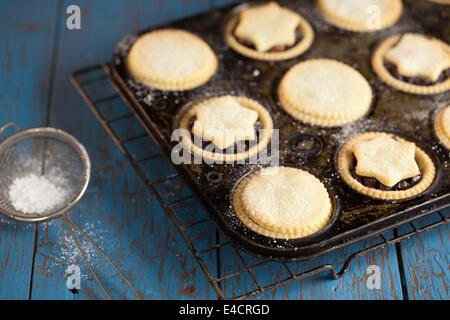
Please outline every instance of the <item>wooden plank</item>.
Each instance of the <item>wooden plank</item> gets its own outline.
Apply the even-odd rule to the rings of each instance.
[[[286,297],[309,300],[322,299],[338,300],[342,299],[347,300],[362,300],[403,299],[402,291],[399,272],[397,265],[398,261],[395,246],[390,246],[383,249],[374,251],[362,257],[355,259],[350,265],[346,273],[339,279],[335,280],[325,273],[319,276],[315,276],[301,281],[297,284],[290,286],[291,292],[296,289],[299,291],[294,291],[294,295],[285,295]],[[318,259],[315,263],[330,263],[339,268],[341,268],[344,261],[352,253],[362,249],[367,245],[374,242],[372,240],[368,240],[330,254]],[[380,287],[376,288],[370,287],[367,283],[368,279],[372,274],[369,267],[378,267],[380,271]],[[278,295],[283,296],[283,289]]]
[[[153,1],[139,1],[127,2],[117,1],[64,1],[64,8],[70,4],[78,4],[82,11],[82,31],[61,30],[54,95],[51,118],[51,125],[73,133],[87,148],[93,165],[91,182],[86,194],[79,204],[71,213],[72,218],[99,243],[145,298],[159,299],[176,298],[191,299],[216,297],[195,260],[191,256],[177,231],[130,165],[97,121],[69,82],[69,76],[75,70],[110,58],[115,45],[124,35],[149,26],[207,9],[208,1]],[[105,297],[83,263],[63,222],[58,220],[40,226],[32,292],[32,299],[104,299]],[[134,298],[130,291],[97,253],[84,243],[96,271],[114,298]],[[82,286],[80,293],[75,295],[66,288],[65,271],[70,263],[81,266]],[[199,231],[203,236],[193,238],[199,247],[214,244],[215,238],[211,226],[203,225]],[[130,136],[140,133],[138,125],[129,119],[114,123],[114,129]],[[164,173],[168,162],[155,159],[153,163],[142,163],[150,174]],[[134,141],[136,152],[152,150],[148,142]],[[104,107],[105,116],[114,116],[109,110],[121,113],[116,101],[113,108]],[[214,271],[215,255],[205,256]],[[182,215],[187,215],[190,209],[195,213],[198,209],[194,207],[185,207]],[[96,93],[107,95],[111,93],[93,89]]]
[[[449,225],[439,227],[437,230],[417,235],[401,243],[401,248],[405,281],[407,289],[407,298],[413,300],[428,300],[432,299],[445,300],[449,300],[450,296],[449,292],[450,276],[450,241]],[[416,227],[422,227],[427,225],[436,221],[436,216],[432,216],[420,224],[416,224]],[[410,231],[410,228],[402,228],[404,232]]]
[[[13,120],[22,128],[36,127],[44,124],[48,99],[48,85],[50,77],[50,69],[54,36],[56,2],[49,0],[45,1],[34,1],[19,3],[15,1],[0,1],[0,70],[2,74],[0,78],[0,126]],[[28,299],[32,265],[35,225],[14,222],[1,217],[0,222],[0,299]],[[7,132],[11,134],[13,130]]]
[[[332,279],[329,271],[325,271],[309,278],[294,282],[288,285],[265,292],[258,299],[330,300],[335,299],[402,299],[402,291],[397,261],[395,246],[391,246],[380,250],[375,251],[365,256],[358,258],[351,263],[346,273],[338,280]],[[236,297],[258,289],[258,284],[253,280],[256,279],[261,287],[290,278],[290,274],[281,263],[273,263],[257,265],[263,261],[241,252],[245,264],[236,256],[230,248],[226,247],[221,250],[223,256],[229,257],[222,260],[222,277],[226,276],[243,269],[244,266],[251,266],[251,273],[245,272],[221,282],[227,297]],[[380,243],[367,240],[309,261],[294,263],[288,263],[287,265],[295,275],[314,269],[322,265],[331,264],[339,271],[348,256],[366,247],[372,243]],[[369,266],[378,266],[380,273],[380,289],[369,287],[366,282],[372,273],[367,271]]]

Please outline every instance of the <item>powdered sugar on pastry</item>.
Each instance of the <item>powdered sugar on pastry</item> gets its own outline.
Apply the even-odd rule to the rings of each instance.
[[[353,146],[353,151],[357,160],[357,165],[355,170],[358,175],[368,177],[374,177],[384,185],[390,187],[395,185],[402,180],[413,177],[420,174],[419,168],[415,160],[415,144],[411,142],[394,140],[393,137],[384,136],[377,136],[373,138],[356,142]]]
[[[436,70],[441,70],[445,67],[447,58],[441,55],[442,51],[450,54],[448,45],[440,40],[419,34],[407,34],[403,35],[399,34],[390,36],[381,42],[374,52],[372,58],[372,65],[374,70],[382,80],[392,87],[402,91],[415,94],[428,95],[444,92],[450,89],[450,78],[438,83],[431,85],[419,85],[410,83],[402,79],[398,79],[392,75],[385,65],[385,61],[388,60],[396,64],[399,73],[404,75],[409,74],[421,74],[424,79],[428,76],[430,78],[434,78],[437,73],[442,74]],[[422,51],[421,44],[424,40],[426,43],[424,51]],[[406,39],[406,45],[402,44],[402,37]],[[417,59],[417,66],[414,66],[414,59]],[[426,58],[427,54],[431,57]],[[390,53],[388,59],[388,52]]]
[[[192,130],[194,134],[201,136],[217,145],[219,148],[224,149],[232,145],[239,140],[251,140],[255,139],[255,132],[254,125],[258,119],[258,113],[254,110],[241,106],[232,96],[225,96],[207,100],[198,107],[196,117],[197,117]]]
[[[290,46],[294,45],[296,38],[295,31],[299,24],[300,20],[299,16],[290,10],[279,6],[276,2],[269,2],[269,3],[244,10],[240,15],[240,21],[235,32],[236,36],[250,41],[254,44],[257,50],[262,52],[267,51],[273,47],[279,45],[286,45]]]
[[[384,57],[388,60],[396,64],[399,73],[404,76],[413,77],[420,77],[428,79],[432,81],[436,81],[444,70],[450,67],[450,47],[444,45],[444,43],[433,38],[429,38],[419,34],[406,34],[401,37],[399,43],[386,52]]]
[[[241,12],[229,18],[224,29],[225,40],[232,49],[244,56],[254,59],[268,61],[278,61],[290,59],[298,56],[305,52],[312,44],[314,39],[314,31],[308,20],[295,11],[288,8],[279,6],[276,2],[270,2],[265,4],[252,4],[241,10]],[[248,46],[240,42],[243,40],[250,42],[253,46]],[[301,40],[296,37],[297,31],[301,34]],[[282,47],[275,50],[271,50],[277,47]]]
[[[426,152],[413,143],[392,134],[383,132],[366,132],[355,137],[346,142],[341,149],[338,156],[338,167],[339,173],[343,180],[351,187],[359,192],[374,198],[388,200],[395,200],[411,198],[422,193],[430,187],[434,180],[436,173],[436,169],[433,161]],[[390,185],[401,177],[404,177],[417,175],[417,168],[419,168],[421,175],[421,180],[413,186],[404,190],[390,190],[386,191],[366,186],[359,182],[352,174],[351,169],[354,163],[356,155],[358,153],[358,161],[363,167],[359,173],[370,177],[374,177],[383,184]],[[411,157],[411,150],[414,145],[414,155]],[[400,143],[394,145],[390,140]]]
[[[355,121],[367,113],[370,107],[372,99],[372,91],[370,86],[366,79],[357,71],[351,67],[335,60],[323,59],[315,59],[301,62],[291,68],[282,80],[279,89],[279,95],[281,103],[288,113],[297,118],[306,122],[319,125],[340,125]]]
[[[241,183],[236,192],[234,201],[238,211],[238,217],[248,216],[255,224],[267,231],[297,237],[305,236],[316,232],[325,226],[331,217],[332,205],[327,189],[318,179],[306,171],[289,167],[278,167],[274,168],[263,169],[249,176]]]
[[[195,35],[182,30],[170,29],[164,29],[147,33],[140,37],[132,47],[127,58],[127,68],[131,75],[138,80],[151,87],[162,90],[187,90],[201,85],[207,82],[212,75],[216,72],[218,65],[218,61],[214,52],[204,41]]]
[[[188,150],[209,160],[231,162],[246,159],[255,155],[262,151],[268,144],[272,138],[273,128],[273,122],[270,114],[266,108],[257,101],[243,96],[224,96],[206,99],[193,104],[182,116],[179,122],[179,128],[182,129],[182,139],[183,143]],[[257,114],[256,118],[262,126],[262,130],[258,130],[258,139],[255,139],[256,144],[249,145],[248,150],[229,153],[227,152],[218,152],[196,145],[193,140],[190,130],[194,127],[196,134],[201,136],[207,140],[215,136],[215,143],[224,147],[236,139],[241,140],[250,140],[250,137],[255,137],[255,114],[253,111]],[[191,119],[196,118],[202,125],[198,124],[191,127]],[[211,127],[208,118],[217,124]],[[227,111],[227,105],[231,106],[232,112]],[[217,115],[213,109],[219,109]],[[209,128],[210,131],[205,132],[204,128]],[[197,112],[202,109],[200,116]]]
[[[385,28],[394,24],[401,16],[403,6],[401,0],[318,0],[318,6],[325,19],[331,23],[341,28],[353,31],[374,31]]]

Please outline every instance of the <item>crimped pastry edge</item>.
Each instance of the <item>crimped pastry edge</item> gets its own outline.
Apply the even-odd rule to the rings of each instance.
[[[300,20],[298,28],[302,36],[301,41],[291,48],[282,52],[262,52],[246,47],[238,42],[233,34],[233,31],[239,21],[239,15],[234,16],[227,21],[224,32],[225,42],[234,50],[245,57],[257,60],[268,61],[278,61],[291,59],[299,56],[311,47],[314,40],[314,31],[311,25],[306,18],[295,12],[299,16]]]
[[[381,43],[376,49],[372,56],[372,66],[374,70],[377,74],[385,83],[394,88],[404,92],[409,93],[420,95],[429,95],[441,93],[446,91],[450,89],[450,78],[443,82],[435,85],[427,86],[423,86],[411,84],[397,79],[391,75],[389,71],[385,68],[383,58],[384,60],[384,54],[395,44],[399,41],[402,35],[396,34],[398,35],[393,35],[385,39]],[[439,41],[441,40],[434,38]]]
[[[274,228],[261,225],[254,221],[246,212],[241,197],[242,191],[253,176],[260,171],[257,171],[244,178],[237,186],[234,192],[232,202],[236,215],[245,226],[257,233],[268,237],[280,239],[292,239],[303,238],[314,234],[325,228],[330,221],[333,214],[333,209],[332,202],[329,196],[328,190],[327,189],[328,199],[330,202],[330,210],[327,216],[324,215],[319,219],[310,225],[306,226],[286,226],[283,228]],[[326,188],[320,180],[316,178],[321,185],[326,189]]]
[[[142,37],[152,33],[164,32],[168,32],[172,31],[177,32],[182,31],[197,38],[205,49],[208,54],[210,54],[213,59],[206,64],[199,70],[196,73],[182,79],[170,79],[162,77],[154,76],[145,72],[142,68],[140,62],[130,58],[134,45],[139,41],[139,37],[131,48],[126,58],[126,69],[131,76],[148,87],[163,91],[182,91],[194,89],[208,82],[217,71],[219,63],[217,56],[211,47],[201,38],[194,34],[187,31],[176,29],[161,29],[159,30],[151,31],[148,33],[141,36]]]
[[[399,0],[395,0],[395,5],[394,9],[390,11],[385,13],[381,20],[385,23],[381,24],[380,28],[375,29],[371,29],[367,27],[367,20],[356,22],[349,19],[338,16],[326,6],[324,0],[318,0],[318,7],[324,18],[327,22],[337,27],[348,31],[357,32],[374,32],[382,30],[387,28],[393,25],[398,22],[402,15],[403,11],[403,3]]]
[[[203,100],[197,103],[192,106],[184,113],[179,122],[179,128],[184,130],[190,134],[182,133],[182,142],[187,149],[191,152],[201,156],[202,158],[214,161],[227,162],[233,162],[247,159],[259,153],[267,147],[271,140],[273,129],[273,121],[268,111],[258,102],[252,99],[242,96],[232,96],[237,102],[243,106],[254,110],[258,112],[260,122],[261,122],[266,133],[262,139],[254,146],[245,152],[230,154],[209,152],[195,145],[192,141],[192,134],[189,129],[189,119],[196,114],[196,107],[206,100]]]
[[[416,145],[416,160],[422,172],[422,178],[420,182],[411,188],[399,191],[384,191],[377,189],[367,187],[362,184],[353,177],[350,170],[354,157],[352,147],[354,143],[363,140],[380,135],[388,136],[392,136],[393,134],[382,132],[369,132],[358,135],[345,143],[339,152],[338,159],[338,171],[342,179],[353,189],[363,194],[373,198],[385,200],[399,200],[411,198],[421,194],[429,188],[433,182],[436,174],[436,169],[433,161],[428,154]],[[399,140],[406,141],[400,137],[396,136]]]
[[[282,78],[278,88],[278,95],[281,105],[285,111],[295,118],[309,124],[328,127],[337,126],[341,126],[358,120],[368,113],[372,104],[373,98],[373,90],[367,80],[359,71],[348,65],[337,60],[320,58],[316,58],[300,62],[291,67]],[[286,77],[297,65],[306,63],[317,62],[323,61],[335,63],[337,65],[342,65],[351,69],[357,73],[361,79],[361,83],[367,84],[371,91],[370,101],[367,102],[367,106],[358,111],[361,112],[348,112],[337,115],[335,114],[318,114],[308,113],[300,110],[296,101],[290,98],[289,93],[284,88],[283,81],[285,81]]]
[[[434,123],[434,127],[435,133],[441,144],[449,150],[450,150],[450,137],[444,132],[443,125],[443,119],[444,111],[447,110],[447,112],[450,112],[450,105],[448,105],[448,106],[439,111],[435,118]]]

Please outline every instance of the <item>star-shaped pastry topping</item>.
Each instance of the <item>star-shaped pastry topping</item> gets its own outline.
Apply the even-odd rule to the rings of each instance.
[[[402,180],[416,176],[420,174],[420,170],[415,159],[415,153],[416,147],[414,143],[401,140],[396,140],[392,137],[382,135],[370,139],[357,142],[353,145],[353,152],[357,160],[357,165],[355,169],[356,174],[366,177],[372,177],[376,179],[384,185],[389,187],[393,187]]]
[[[202,137],[212,142],[221,149],[225,149],[240,140],[254,140],[256,135],[254,126],[259,116],[258,112],[240,105],[232,96],[225,96],[207,100],[197,107],[196,120],[194,123],[192,130],[194,134]]]
[[[296,38],[295,31],[301,21],[297,13],[282,7],[275,2],[270,2],[266,4],[243,10],[240,15],[240,20],[234,34],[238,37],[252,42],[257,50],[262,52],[267,51],[276,46],[281,45],[286,45],[291,46],[295,44]]]
[[[435,39],[418,34],[404,34],[398,44],[385,53],[386,59],[396,64],[399,73],[404,76],[424,78],[433,81],[437,81],[442,72],[448,68],[450,68],[450,47],[444,43]]]

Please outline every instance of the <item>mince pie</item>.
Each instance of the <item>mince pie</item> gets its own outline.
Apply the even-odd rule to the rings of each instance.
[[[196,154],[208,159],[227,162],[245,159],[257,154],[267,146],[271,138],[273,127],[273,123],[270,114],[261,104],[254,100],[245,97],[229,95],[207,99],[193,105],[185,112],[180,121],[179,127],[186,130],[183,138],[183,142],[188,149]]]
[[[435,177],[435,166],[430,157],[420,148],[416,144],[389,133],[375,132],[369,132],[354,137],[343,146],[338,156],[338,168],[341,176],[348,185],[359,192],[374,198],[390,200],[406,199],[420,194],[430,187]]]
[[[244,9],[240,13],[229,20],[225,28],[225,40],[235,51],[247,57],[259,60],[284,60],[293,58],[300,55],[310,47],[314,38],[314,32],[309,22],[298,13],[287,8],[283,7],[272,1],[265,4],[254,5]]]
[[[159,90],[170,91],[178,91],[189,90],[200,86],[206,83],[216,73],[218,66],[218,60],[214,52],[207,43],[194,34],[182,30],[172,29],[163,29],[149,32],[139,37],[132,47],[128,55],[126,63],[128,71],[132,77],[148,86]]]
[[[319,179],[304,170],[288,167],[272,167],[263,169],[251,174],[243,179],[236,188],[233,198],[233,204],[237,217],[249,228],[255,232],[272,238],[287,239],[300,238],[316,233],[327,225],[332,215],[333,206],[327,189]]]
[[[368,82],[358,71],[347,65],[336,60],[322,59],[314,59],[300,62],[290,69],[281,81],[278,91],[280,101],[283,108],[293,117],[307,123],[320,126],[341,126],[357,120],[367,114],[372,104],[372,90]]]
[[[342,29],[358,32],[369,32],[384,29],[395,24],[402,15],[403,7],[401,0],[318,0],[318,5],[319,9],[326,21]]]
[[[435,38],[420,34],[408,33],[401,35],[394,35],[389,37],[381,43],[375,51],[372,58],[372,64],[375,71],[383,81],[395,88],[405,92],[424,95],[444,92],[450,89],[450,47],[444,42]]]

